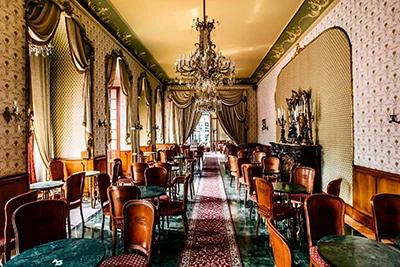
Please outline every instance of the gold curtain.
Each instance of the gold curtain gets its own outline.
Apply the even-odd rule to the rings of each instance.
[[[242,89],[238,90],[230,90],[220,90],[218,91],[222,104],[223,104],[221,110],[217,112],[217,117],[222,127],[228,136],[235,142],[239,144],[247,143],[247,135],[246,131],[247,117],[247,103],[246,90]]]
[[[34,112],[34,118],[35,138],[42,161],[47,169],[54,155],[53,135],[51,127],[50,114],[50,57],[44,57],[41,55],[36,56],[30,56],[29,60],[30,64],[30,96],[31,106]],[[38,180],[46,180],[44,178]]]
[[[188,107],[193,103],[193,99],[196,91],[184,90],[169,91],[169,99],[171,99],[176,106],[181,109],[184,109]]]
[[[146,73],[142,73],[141,79],[139,83],[138,94],[139,92],[141,93],[137,96],[141,97],[142,93],[147,107],[146,116],[146,137],[149,139],[145,142],[147,143],[151,142],[151,132],[152,128],[151,123],[151,90],[150,83],[147,77]]]
[[[70,48],[71,55],[75,66],[79,72],[85,75],[82,93],[83,108],[83,112],[82,123],[85,128],[85,138],[87,149],[91,149],[93,145],[93,140],[91,100],[92,83],[91,62],[92,62],[91,57],[92,47],[88,40],[83,36],[85,36],[84,32],[83,27],[75,18],[71,17],[66,17],[66,24],[68,40]]]
[[[121,83],[121,89],[123,93],[127,98],[126,113],[126,130],[125,128],[126,134],[126,144],[131,144],[131,136],[130,131],[131,133],[132,119],[131,113],[132,105],[132,83],[133,77],[129,68],[125,61],[121,58],[118,62],[119,66]]]
[[[107,123],[106,124],[106,138],[108,145],[111,141],[111,124],[110,111],[109,88],[111,88],[114,82],[118,58],[117,54],[114,51],[110,54],[106,55],[106,83],[105,98],[106,119]]]
[[[49,42],[52,38],[57,28],[60,19],[61,11],[61,7],[57,4],[51,1],[47,1],[42,5],[38,5],[31,7],[29,11],[26,14],[26,19],[28,27],[28,32],[30,37],[34,40],[39,43],[45,44]]]

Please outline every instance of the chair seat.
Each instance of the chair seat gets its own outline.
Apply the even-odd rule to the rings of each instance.
[[[259,206],[258,209],[258,213],[262,216],[266,218],[273,218],[276,220],[281,220],[287,218],[289,218],[295,216],[296,212],[294,209],[292,209],[289,207],[276,203],[274,203],[274,208],[273,206],[274,215],[270,214],[270,211]]]
[[[160,216],[177,216],[182,214],[183,212],[182,206],[182,202],[178,201],[168,201],[166,202],[161,202],[158,208],[158,212]]]
[[[102,211],[104,214],[110,214],[110,207],[108,202],[107,204],[103,206]]]
[[[316,262],[319,266],[320,267],[330,267],[330,265],[328,264],[323,260],[318,252],[317,246],[311,246],[309,250],[310,258]]]
[[[167,195],[161,195],[159,198],[160,201],[169,201],[169,196]],[[143,200],[149,201],[152,202],[157,201],[157,198],[144,198]]]
[[[124,225],[124,222],[123,218],[118,218],[120,219],[116,219],[115,224],[115,225],[118,229],[122,229]]]
[[[183,184],[184,182],[185,176],[178,176],[176,177],[172,180],[171,184],[177,184],[175,183]]]
[[[109,258],[102,262],[100,266],[102,267],[115,266],[149,266],[149,265],[146,258],[138,254],[124,254]]]
[[[129,177],[126,177],[118,179],[117,183],[133,183],[133,179]]]
[[[290,197],[291,201],[294,202],[299,202],[303,203],[308,195],[309,194],[303,193],[305,194],[291,194]],[[300,200],[301,198],[301,202]]]
[[[256,203],[257,203],[257,198],[256,194],[252,194],[250,198],[250,200]]]

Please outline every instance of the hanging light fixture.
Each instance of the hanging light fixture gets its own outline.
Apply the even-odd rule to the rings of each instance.
[[[209,92],[211,93],[205,92],[199,92],[199,95],[195,98],[195,102],[196,108],[199,111],[203,113],[211,113],[219,111],[222,109],[222,104],[217,94],[217,92]]]
[[[195,49],[190,54],[179,57],[174,64],[175,71],[177,75],[176,79],[180,84],[185,83],[189,88],[208,93],[215,93],[217,86],[222,86],[224,83],[224,79],[226,79],[228,85],[232,85],[237,72],[235,62],[228,57],[226,57],[219,51],[215,51],[216,45],[211,40],[211,33],[214,28],[215,30],[215,20],[207,21],[205,0],[203,0],[203,22],[198,18],[194,22],[192,27],[197,29],[195,30],[199,32],[199,42],[195,44]]]

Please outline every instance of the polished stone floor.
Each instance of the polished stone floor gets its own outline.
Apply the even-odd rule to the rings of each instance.
[[[244,266],[274,266],[272,252],[269,246],[269,235],[263,222],[260,226],[259,236],[255,238],[256,209],[253,210],[252,220],[249,219],[249,208],[243,204],[244,190],[242,190],[240,198],[234,186],[229,185],[230,181],[230,177],[225,168],[225,159],[222,155],[218,155],[221,176],[222,175],[224,182],[236,231],[237,239],[240,249]],[[158,243],[154,244],[152,249],[151,262],[152,266],[175,266],[179,265],[180,255],[184,248],[183,231],[180,217],[171,218],[169,228],[165,224],[165,229],[161,232]],[[287,236],[287,228],[283,223],[278,223],[278,228],[290,241],[294,255],[294,266],[309,266],[307,239],[306,233],[304,231],[300,234],[300,238],[295,241]],[[88,238],[95,238],[100,240],[101,212],[99,211],[86,219],[84,236]],[[107,251],[107,258],[111,256],[111,232],[108,227],[109,223],[108,216],[106,218],[103,243],[105,244]],[[82,227],[79,225],[73,229],[73,237],[82,237]],[[122,253],[122,245],[119,239],[117,245],[117,255]],[[347,227],[347,234],[360,234],[351,228]],[[191,210],[191,207],[196,199],[195,197],[189,201],[188,214]],[[199,181],[202,177],[197,177],[195,181],[195,188]]]

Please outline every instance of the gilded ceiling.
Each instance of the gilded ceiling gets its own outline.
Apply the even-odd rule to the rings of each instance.
[[[310,26],[336,0],[292,0],[288,1],[272,0],[207,0],[206,5],[206,14],[209,18],[218,21],[217,29],[213,31],[212,40],[225,56],[228,56],[235,60],[238,70],[236,77],[236,83],[257,83],[274,65],[297,41]],[[146,67],[165,84],[175,84],[173,66],[174,62],[180,55],[189,53],[194,49],[194,45],[198,40],[198,35],[195,29],[191,28],[194,19],[203,17],[203,8],[201,0],[175,0],[171,1],[159,0],[146,1],[140,0],[76,0],[84,7]]]

